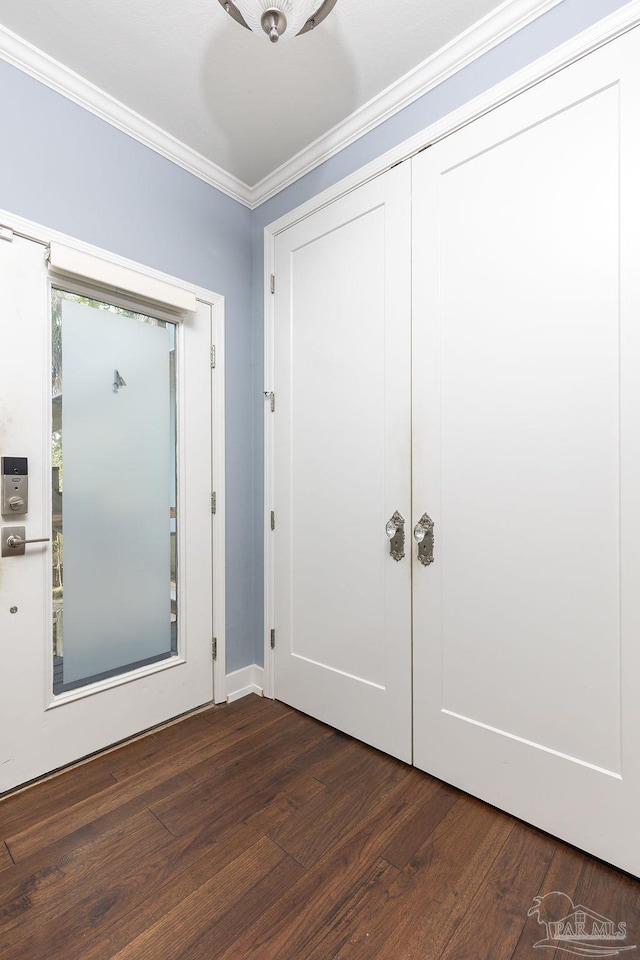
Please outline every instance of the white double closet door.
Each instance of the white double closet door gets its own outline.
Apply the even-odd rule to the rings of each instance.
[[[405,163],[288,229],[276,237],[275,380],[275,696],[629,871],[640,875],[640,752],[640,548],[640,112],[640,46],[637,30],[602,48]],[[435,524],[434,564],[420,564],[411,531],[426,511]],[[405,520],[406,556],[395,561],[384,527],[397,509]]]

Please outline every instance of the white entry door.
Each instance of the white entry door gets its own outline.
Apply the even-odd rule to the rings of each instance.
[[[414,755],[417,766],[637,875],[640,871],[639,805],[640,679],[640,250],[640,60],[637,31],[600,50],[424,152],[414,160],[414,516],[426,510],[435,522],[435,564],[414,569]]]
[[[275,695],[279,699],[399,758],[411,760],[410,450],[410,167],[405,163],[296,225],[276,238],[275,267],[275,531]],[[397,512],[408,535],[404,551],[400,548],[401,529],[392,543],[385,527]]]
[[[67,280],[49,276],[43,245],[17,236],[11,241],[0,241],[0,306],[2,321],[0,360],[0,452],[9,478],[1,525],[4,556],[0,560],[0,627],[4,676],[0,701],[0,793],[212,700],[211,409],[211,304],[198,302],[195,311],[171,319],[163,309],[114,307],[107,292],[81,291]],[[19,509],[28,483],[28,511]]]

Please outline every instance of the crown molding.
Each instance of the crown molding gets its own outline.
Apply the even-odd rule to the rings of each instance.
[[[252,207],[252,191],[250,187],[210,161],[156,125],[9,30],[0,25],[0,58],[21,70],[161,155],[246,206]]]
[[[266,251],[276,234],[382,173],[458,130],[602,46],[634,28],[640,28],[640,0],[630,0],[625,5],[465,104],[389,150],[270,223],[264,229]]]
[[[373,129],[557,5],[563,0],[506,0],[502,4],[376,96],[315,141],[279,167],[252,188],[252,208],[258,206]]]
[[[40,50],[0,25],[0,57],[245,206],[254,209],[477,59],[559,4],[563,0],[506,0],[501,5],[418,66],[252,187],[246,184]],[[541,78],[544,72],[538,65],[551,58],[557,69],[640,22],[640,0],[630,0],[626,5],[566,43],[527,71]],[[413,141],[426,143],[424,132],[384,155],[404,158]],[[382,157],[365,168],[384,169]],[[491,102],[498,103],[497,94],[504,84],[492,89]],[[523,86],[510,80],[504,83],[513,91]],[[354,176],[361,181],[362,171]],[[461,109],[467,115],[470,111],[465,107]]]

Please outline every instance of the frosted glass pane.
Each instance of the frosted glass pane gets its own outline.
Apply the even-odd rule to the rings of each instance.
[[[175,390],[172,386],[175,330],[172,324],[152,322],[63,298],[61,305],[61,380],[57,402],[54,371],[54,425],[61,439],[62,491],[58,494],[62,548],[62,614],[56,654],[63,667],[59,690],[172,655],[175,651],[176,576],[175,571]],[[56,530],[56,469],[54,456],[54,534]],[[54,570],[54,624],[56,576]]]

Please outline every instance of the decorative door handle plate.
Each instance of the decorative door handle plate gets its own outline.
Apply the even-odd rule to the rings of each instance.
[[[396,510],[386,525],[386,534],[390,541],[390,555],[394,560],[399,561],[403,559],[405,555],[405,540],[404,517]]]
[[[421,564],[428,566],[434,562],[434,523],[426,512],[424,513],[414,528],[413,534],[418,546],[418,558]]]

